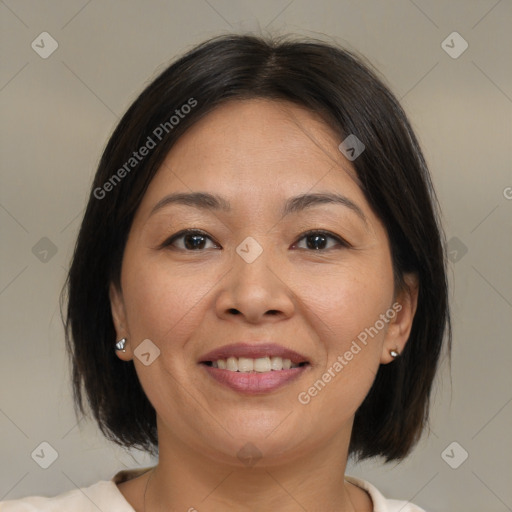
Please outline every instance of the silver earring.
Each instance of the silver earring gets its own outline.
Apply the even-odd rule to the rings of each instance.
[[[391,356],[391,357],[395,358],[399,356],[399,352],[396,350],[390,350],[390,352],[389,352]]]
[[[119,351],[126,352],[125,348],[126,340],[127,342],[126,338],[122,338],[120,341],[116,342],[115,347],[117,351]]]

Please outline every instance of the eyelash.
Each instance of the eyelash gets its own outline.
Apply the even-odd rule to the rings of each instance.
[[[212,237],[205,232],[199,229],[185,229],[173,235],[164,242],[159,248],[168,248],[176,241],[188,235],[199,235],[209,239],[211,241],[217,245],[221,246],[215,242]],[[300,238],[292,245],[294,246],[298,244],[298,242],[312,235],[318,235],[335,240],[339,246],[346,248],[351,248],[350,244],[340,237],[328,231],[316,229],[318,230],[310,230],[301,234]],[[204,249],[192,250],[182,248],[172,247],[172,249],[190,252],[200,252]],[[307,252],[324,252],[333,249],[333,247],[325,249],[311,249]]]

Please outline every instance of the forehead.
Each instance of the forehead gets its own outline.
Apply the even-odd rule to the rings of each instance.
[[[342,136],[334,131],[319,115],[304,108],[288,102],[261,99],[231,101],[218,107],[193,125],[175,144],[151,183],[141,206],[145,208],[165,193],[172,191],[214,191],[218,194],[232,198],[241,197],[261,204],[270,199],[284,199],[292,195],[327,189],[350,194],[355,200],[364,201],[355,170],[338,149]]]
[[[187,133],[178,140],[169,156],[172,163],[179,164],[183,159],[200,161],[207,165],[213,155],[216,162],[222,162],[226,168],[245,162],[248,167],[252,163],[261,162],[277,165],[290,162],[313,161],[334,164],[344,164],[347,169],[352,169],[343,158],[337,147],[341,141],[341,135],[336,134],[322,119],[319,115],[304,108],[288,102],[258,99],[231,101],[218,107],[189,129]]]

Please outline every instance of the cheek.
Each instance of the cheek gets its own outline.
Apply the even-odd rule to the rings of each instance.
[[[304,311],[325,355],[319,359],[308,389],[304,389],[301,403],[309,400],[315,414],[320,414],[328,408],[335,416],[339,415],[337,423],[342,423],[355,412],[364,399],[372,384],[379,367],[383,341],[389,324],[380,319],[392,305],[394,286],[391,264],[383,260],[382,265],[378,264],[355,268],[342,268],[335,274],[321,277],[316,275],[314,281],[308,282],[303,276],[300,291],[297,295],[303,297],[305,305]]]
[[[303,273],[298,282],[296,294],[304,304],[304,314],[309,316],[310,320],[315,326],[329,353],[333,350],[342,350],[364,330],[374,325],[379,318],[391,305],[393,299],[394,287],[392,271],[390,263],[383,260],[382,264],[345,266],[338,268],[336,272],[323,275],[317,273],[313,276]]]
[[[127,271],[123,285],[127,299],[126,306],[130,332],[133,338],[140,340],[149,338],[162,349],[170,350],[181,345],[186,339],[197,323],[196,315],[201,308],[201,303],[207,296],[212,287],[212,283],[216,283],[215,276],[207,276],[198,269],[192,273],[189,269],[172,268],[166,263],[165,258],[140,258],[127,261]]]

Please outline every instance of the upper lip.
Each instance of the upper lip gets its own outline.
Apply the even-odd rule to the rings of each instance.
[[[244,343],[235,343],[222,346],[207,353],[200,357],[199,363],[215,361],[221,359],[226,359],[230,357],[234,357],[238,358],[242,357],[256,359],[266,357],[280,357],[284,359],[290,359],[292,363],[297,364],[308,362],[306,357],[295,351],[274,343],[261,342],[256,344]]]

